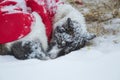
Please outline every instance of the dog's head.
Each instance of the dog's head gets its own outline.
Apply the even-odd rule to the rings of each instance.
[[[71,47],[71,44],[75,43],[81,46],[84,46],[86,44],[84,43],[94,38],[96,36],[92,34],[91,34],[85,30],[82,29],[85,29],[81,27],[84,27],[80,25],[82,24],[79,24],[79,22],[72,21],[69,17],[66,22],[61,26],[57,26],[54,32],[53,37],[53,41],[57,43],[59,47],[65,47],[70,45]]]
[[[78,22],[71,20],[71,18],[68,18],[65,23],[61,26],[57,26],[54,31],[53,36],[53,38],[51,44],[57,45],[57,47],[59,50],[59,52],[55,54],[57,54],[57,57],[68,53],[75,50],[79,49],[85,46],[86,42],[87,42],[92,39],[95,38],[95,35],[91,34],[84,29],[87,29],[82,27],[84,26],[80,26],[82,25]]]

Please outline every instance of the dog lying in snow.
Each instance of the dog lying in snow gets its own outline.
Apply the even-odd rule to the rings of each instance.
[[[55,16],[54,23],[55,21],[54,27],[53,25],[54,29],[53,36],[50,46],[51,47],[52,47],[50,51],[49,49],[49,55],[51,58],[55,58],[69,53],[72,51],[82,48],[84,45],[85,47],[85,43],[90,40],[94,38],[96,36],[94,35],[89,33],[86,29],[86,25],[85,20],[82,14],[77,10],[70,5],[69,4],[65,4],[61,6],[60,5]]]
[[[94,38],[96,36],[92,34],[87,33],[89,32],[84,33],[86,32],[82,32],[83,30],[81,27],[83,26],[79,25],[81,24],[75,21],[72,21],[71,18],[68,18],[66,22],[62,25],[61,26],[57,26],[54,31],[52,40],[49,47],[50,48],[49,50],[49,54],[50,58],[54,58],[70,53],[70,52],[81,48],[85,46],[86,42]]]
[[[28,34],[23,37],[19,36],[19,39],[12,41],[4,43],[5,47],[9,50],[7,50],[10,54],[15,56],[16,58],[21,59],[37,58],[43,60],[56,58],[63,55],[67,54],[72,51],[82,48],[85,44],[88,41],[94,38],[96,36],[91,34],[86,30],[86,26],[84,18],[82,14],[70,5],[68,4],[66,4],[58,0],[41,0],[35,1],[37,0],[29,1],[31,0],[26,0],[28,5],[30,4],[29,9],[30,8],[34,10],[30,11],[33,19],[31,30]],[[46,24],[47,26],[51,26],[47,24],[50,22],[48,20],[50,18],[45,19],[46,17],[46,14],[48,10],[49,15],[47,15],[48,16],[52,17],[53,26],[52,39],[50,40],[48,40],[48,32],[49,34],[49,38],[51,34],[50,34],[48,29],[50,29],[50,27],[48,28],[46,28]],[[42,12],[44,12],[43,15],[39,9],[41,6],[42,8]],[[34,3],[38,5],[37,8],[34,5]],[[23,1],[25,4],[25,1],[24,0],[20,0]],[[12,0],[10,1],[14,1],[16,0]],[[30,3],[32,2],[32,6]],[[46,5],[44,4],[47,3]],[[47,9],[46,8],[47,5]],[[48,21],[48,23],[46,22]],[[18,2],[19,4],[19,1]],[[18,4],[17,5],[18,7]],[[16,8],[16,5],[15,6]]]

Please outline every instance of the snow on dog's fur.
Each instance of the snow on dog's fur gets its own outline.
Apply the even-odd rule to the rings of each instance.
[[[42,59],[57,58],[57,57],[62,55],[67,54],[72,51],[76,50],[84,46],[87,41],[95,37],[95,36],[88,33],[86,29],[86,25],[85,20],[82,14],[70,5],[68,4],[62,4],[58,5],[58,8],[55,15],[53,22],[53,36],[49,46],[48,48],[48,43],[45,30],[45,26],[42,21],[40,16],[35,12],[33,12],[33,14],[35,17],[35,23],[33,23],[31,31],[31,33],[30,33],[25,37],[16,41],[5,44],[5,45],[12,53],[16,58],[21,59],[35,58]],[[65,31],[61,32],[63,28],[63,30]],[[61,41],[61,42],[59,41],[60,39]],[[69,44],[69,45],[66,44],[70,43]]]
[[[54,21],[55,23],[53,27],[54,27],[54,31],[52,40],[50,45],[51,49],[49,50],[49,54],[51,58],[55,58],[69,53],[70,52],[78,49],[83,47],[87,41],[92,39],[96,36],[92,34],[91,34],[88,32],[87,32],[85,20],[82,14],[70,5],[69,4],[65,4],[63,5],[59,5],[58,9],[57,9]]]

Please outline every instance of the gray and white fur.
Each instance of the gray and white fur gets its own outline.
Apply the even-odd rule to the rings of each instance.
[[[5,45],[9,51],[10,52],[17,58],[20,59],[22,59],[37,58],[42,60],[53,59],[66,54],[70,53],[70,52],[81,48],[86,45],[84,44],[88,41],[94,38],[95,36],[96,35],[91,35],[86,29],[86,25],[85,20],[82,14],[77,10],[70,5],[68,4],[63,4],[59,5],[54,18],[53,23],[53,36],[51,41],[48,47],[48,43],[46,33],[45,26],[42,21],[41,17],[35,12],[33,12],[33,14],[35,17],[35,21],[32,26],[33,26],[31,30],[32,30],[28,35],[23,38],[13,42],[7,43]]]

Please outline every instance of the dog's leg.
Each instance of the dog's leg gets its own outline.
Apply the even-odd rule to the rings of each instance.
[[[36,41],[26,41],[23,45],[23,42],[19,42],[15,43],[11,46],[11,51],[12,51],[14,56],[19,59],[24,59],[37,58],[42,60],[46,60],[47,58],[46,54],[42,47],[41,43]]]

